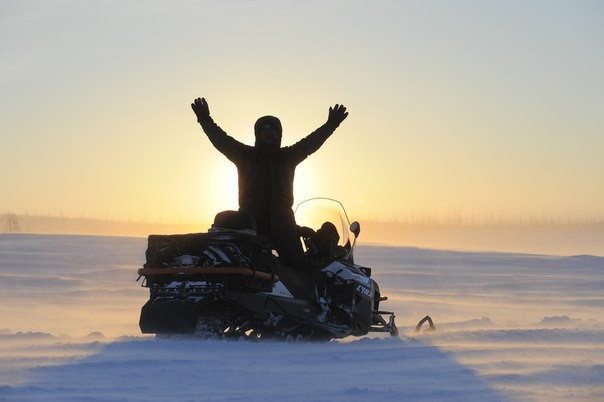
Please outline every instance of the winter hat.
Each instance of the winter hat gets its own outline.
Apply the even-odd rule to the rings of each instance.
[[[282,128],[280,120],[274,116],[267,115],[259,118],[256,122],[254,126],[255,136],[257,138],[262,127],[268,125],[274,128],[278,131],[279,137],[283,136],[282,135]]]

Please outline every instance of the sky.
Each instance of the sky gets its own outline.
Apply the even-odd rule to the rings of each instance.
[[[189,106],[195,97],[206,97],[214,120],[228,133],[246,144],[253,144],[253,124],[260,115],[272,114],[282,119],[284,145],[292,144],[325,123],[330,105],[344,104],[351,114],[319,151],[297,167],[294,202],[318,196],[340,199],[354,218],[403,221],[435,217],[475,220],[513,219],[604,220],[604,36],[604,3],[597,1],[280,1],[276,0],[186,1],[54,1],[0,0],[0,212],[125,220],[175,222],[208,221],[220,210],[237,208],[236,168],[205,138]]]

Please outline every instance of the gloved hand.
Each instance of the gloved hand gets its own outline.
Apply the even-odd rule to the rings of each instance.
[[[337,104],[333,107],[329,107],[329,114],[327,122],[332,125],[337,126],[348,116],[348,112],[346,110],[346,106]]]
[[[210,117],[209,107],[207,101],[203,98],[196,98],[191,106],[197,117],[198,122],[207,121]]]

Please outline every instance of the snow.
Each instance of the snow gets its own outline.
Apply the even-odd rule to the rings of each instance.
[[[144,264],[145,238],[8,234],[0,238],[0,401],[77,401],[264,400],[268,401],[453,400],[604,400],[604,258],[586,255],[566,257],[520,254],[461,252],[363,245],[357,249],[356,262],[371,267],[383,294],[390,298],[381,308],[395,311],[401,335],[397,338],[375,335],[326,343],[295,344],[263,342],[201,340],[186,337],[158,338],[139,334],[138,315],[149,293],[136,282],[136,270]],[[428,313],[436,324],[436,332],[414,334],[415,324]]]

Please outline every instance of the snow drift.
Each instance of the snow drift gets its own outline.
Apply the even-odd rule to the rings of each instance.
[[[144,260],[145,238],[35,235],[0,235],[0,356],[0,400],[283,400],[566,400],[603,400],[604,392],[604,258],[591,256],[557,257],[538,255],[456,252],[373,246],[360,246],[355,257],[362,263],[372,267],[374,276],[390,299],[388,308],[395,311],[402,337],[393,339],[375,337],[316,344],[200,340],[182,337],[159,339],[140,335],[137,325],[139,310],[147,297],[146,289],[140,288],[135,273]],[[432,333],[414,334],[414,324],[427,313],[434,318],[438,331]]]

